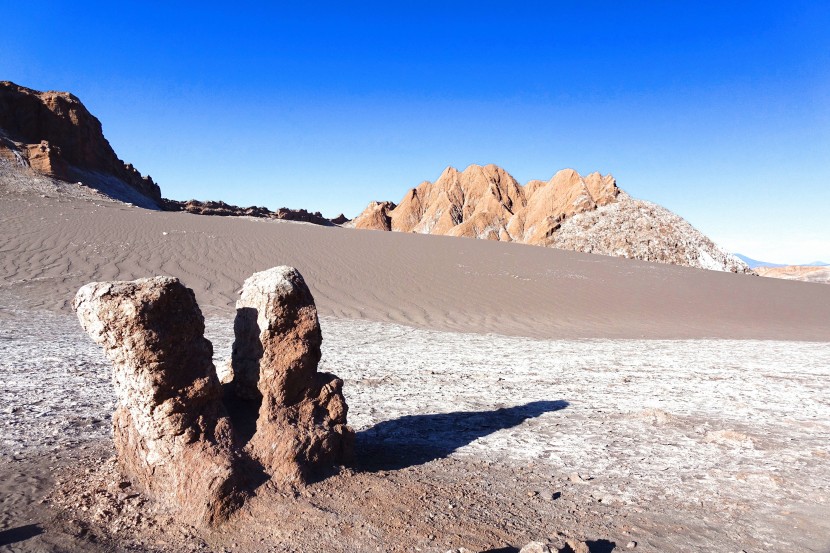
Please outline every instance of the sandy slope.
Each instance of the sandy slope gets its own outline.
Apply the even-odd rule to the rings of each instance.
[[[457,238],[362,231],[240,218],[223,218],[149,211],[101,200],[5,194],[0,207],[0,310],[11,305],[64,310],[77,288],[92,280],[131,279],[158,274],[176,275],[194,290],[205,314],[230,314],[240,283],[253,272],[283,263],[298,267],[309,282],[322,315],[385,321],[444,330],[494,333],[542,338],[699,338],[703,337],[824,340],[830,337],[830,287],[729,274],[527,246]]]

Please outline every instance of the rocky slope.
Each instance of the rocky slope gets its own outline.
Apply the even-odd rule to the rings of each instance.
[[[227,216],[247,216],[307,222],[323,225],[333,224],[318,212],[284,208],[272,211],[264,207],[240,207],[220,201],[180,201],[163,198],[159,186],[148,176],[144,177],[131,165],[120,160],[103,134],[101,122],[90,113],[77,97],[67,92],[41,92],[0,80],[0,190],[68,195],[95,199],[96,193],[146,208],[188,212],[193,214]],[[342,214],[335,222],[346,222]]]
[[[346,225],[354,228],[469,237],[537,245],[738,273],[751,272],[746,264],[720,248],[682,218],[655,204],[633,199],[618,188],[612,176],[593,173],[583,177],[571,169],[561,170],[548,181],[534,180],[522,185],[503,169],[492,164],[486,166],[472,165],[460,172],[449,166],[434,183],[426,181],[408,192],[398,206],[391,202],[373,202],[357,217]]]
[[[135,200],[135,193],[147,200],[145,206],[158,206],[161,200],[160,189],[149,176],[143,176],[131,165],[119,159],[104,136],[100,121],[90,113],[77,97],[67,92],[41,92],[20,86],[8,81],[0,81],[0,160],[20,171],[68,182],[81,182],[118,199]]]

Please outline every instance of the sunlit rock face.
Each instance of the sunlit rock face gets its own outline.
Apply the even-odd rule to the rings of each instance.
[[[399,204],[388,202],[373,202],[355,219],[344,225],[356,228],[445,235],[530,244],[732,272],[751,272],[745,264],[720,248],[680,217],[659,206],[633,199],[618,188],[614,177],[594,172],[584,177],[571,169],[560,170],[549,181],[533,180],[522,186],[501,167],[472,165],[460,172],[449,166],[435,182],[424,182],[406,194]]]
[[[123,472],[146,493],[177,509],[190,522],[214,524],[224,519],[241,501],[240,482],[234,467],[236,459],[232,428],[221,402],[221,390],[212,361],[212,345],[204,336],[204,320],[192,291],[172,277],[154,277],[128,282],[101,282],[88,284],[78,291],[73,304],[83,328],[104,350],[114,367],[113,378],[119,403],[113,417],[113,438],[119,464]]]

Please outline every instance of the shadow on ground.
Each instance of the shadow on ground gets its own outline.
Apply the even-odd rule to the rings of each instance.
[[[9,545],[25,541],[40,534],[44,533],[44,530],[36,524],[30,524],[6,530],[0,531],[0,546]]]
[[[423,415],[410,415],[382,422],[357,434],[355,463],[358,469],[369,471],[394,470],[415,466],[446,457],[459,448],[468,444],[479,438],[503,429],[512,428],[531,418],[566,408],[569,404],[565,401],[537,401],[518,406],[490,411],[470,412],[458,412]]]
[[[588,547],[590,553],[612,553],[616,547],[616,543],[605,539],[601,540],[589,541],[585,542]],[[481,553],[520,553],[520,548],[508,546],[484,551]],[[564,549],[559,549],[560,553],[573,553],[573,549],[569,545],[565,545]],[[554,547],[551,551],[557,551]]]

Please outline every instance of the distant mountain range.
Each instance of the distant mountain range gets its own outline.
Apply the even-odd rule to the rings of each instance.
[[[779,263],[774,263],[756,260],[741,254],[733,254],[746,263],[749,267],[753,269],[761,267],[778,268],[791,266],[806,267],[823,267],[830,266],[830,263],[819,261],[796,265],[791,265]]]

